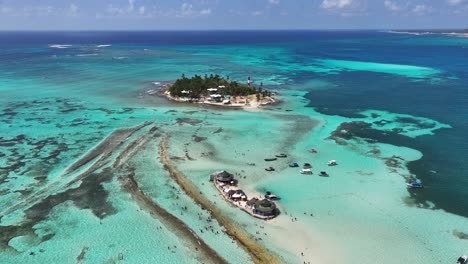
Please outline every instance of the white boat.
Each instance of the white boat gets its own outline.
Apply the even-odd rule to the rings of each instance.
[[[467,263],[468,257],[466,255],[462,255],[464,256],[459,257],[456,263],[457,264],[463,264]]]
[[[336,160],[331,160],[327,162],[328,166],[333,166],[337,165],[337,164]]]
[[[312,174],[312,173],[311,169],[303,169],[299,172],[302,174]]]
[[[279,198],[277,195],[273,194],[269,191],[267,191],[265,195],[265,198],[270,200],[274,200]]]
[[[278,199],[278,196],[273,194],[266,194],[265,197],[266,199],[273,200]]]
[[[418,182],[408,182],[410,183],[406,183],[409,188],[423,188],[423,187],[422,183]]]

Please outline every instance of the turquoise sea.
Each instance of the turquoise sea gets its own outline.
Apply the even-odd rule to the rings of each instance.
[[[284,263],[454,263],[459,256],[468,252],[468,167],[465,162],[468,146],[465,136],[468,124],[468,38],[443,35],[410,35],[371,31],[165,31],[161,32],[0,32],[0,240],[0,263],[220,263],[259,263],[241,242],[232,239],[231,227]],[[208,74],[212,72],[244,83],[250,75],[253,85],[278,92],[280,103],[258,109],[227,109],[170,102],[153,92],[182,75]],[[277,202],[282,214],[270,221],[258,220],[225,203],[208,180],[211,172],[224,169],[236,173],[245,192],[261,196],[268,190],[281,197]],[[161,161],[164,154],[183,177],[230,225],[196,203],[167,171]],[[288,168],[289,162],[312,163],[314,175],[301,175],[298,168]],[[406,181],[421,180],[425,189],[407,189]],[[288,153],[287,158],[268,163],[264,159],[279,153]],[[128,179],[133,179],[142,192],[133,192]],[[318,177],[320,170],[326,170],[331,177]],[[327,160],[337,160],[338,166],[328,167]],[[274,166],[275,172],[264,171],[267,166]],[[309,148],[317,149],[318,153],[308,153]]]

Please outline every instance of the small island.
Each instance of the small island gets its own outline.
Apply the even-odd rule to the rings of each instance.
[[[264,105],[272,104],[278,102],[271,96],[275,94],[267,90],[263,89],[263,82],[258,88],[250,85],[250,76],[246,84],[242,84],[236,81],[229,80],[229,77],[223,78],[216,74],[206,75],[203,77],[199,75],[195,75],[191,78],[187,78],[184,74],[172,84],[168,85],[167,88],[162,91],[164,95],[171,100],[182,102],[197,103],[230,107],[250,107],[255,108]]]

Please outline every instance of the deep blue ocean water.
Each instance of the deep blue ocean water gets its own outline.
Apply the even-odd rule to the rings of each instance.
[[[281,80],[278,84],[270,84],[271,88],[279,90],[297,86],[307,89],[307,81],[314,79],[326,80],[330,84],[320,89],[311,89],[306,97],[311,100],[310,106],[325,114],[354,117],[362,110],[374,109],[429,118],[450,125],[451,129],[437,130],[435,134],[413,138],[400,137],[396,135],[368,132],[364,136],[395,145],[411,147],[422,152],[424,158],[410,164],[411,171],[427,185],[426,191],[418,193],[417,199],[431,201],[439,208],[461,215],[468,216],[468,167],[464,159],[467,155],[468,143],[466,136],[468,125],[468,39],[441,35],[416,36],[372,31],[208,31],[142,32],[0,32],[0,80],[12,79],[35,81],[44,77],[56,85],[65,84],[62,89],[73,89],[73,82],[89,83],[89,91],[110,90],[109,85],[90,80],[98,75],[104,81],[118,81],[127,84],[128,90],[136,89],[134,83],[151,80],[151,76],[138,80],[142,75],[152,75],[152,71],[131,77],[132,69],[148,66],[139,62],[145,60],[145,56],[134,52],[135,60],[117,65],[111,59],[98,57],[69,61],[68,57],[92,51],[88,45],[113,44],[109,51],[116,52],[117,57],[122,50],[150,48],[166,52],[170,51],[180,57],[174,68],[167,69],[172,55],[163,54],[161,60],[166,60],[162,67],[170,73],[169,80],[190,68],[190,72],[207,73],[198,64],[208,67],[210,72],[222,74],[234,74],[242,68],[265,77],[273,74]],[[340,70],[332,74],[319,71],[303,70],[302,66],[318,59],[326,59],[408,65],[431,68],[441,72],[436,76],[422,78],[364,70]],[[235,52],[241,46],[245,56],[259,59],[251,63],[209,61],[209,55],[233,59],[240,55]],[[38,92],[30,89],[11,89],[5,85],[3,103],[8,102],[8,95],[17,100],[23,95]],[[114,74],[128,72],[128,76],[118,80],[105,77],[106,71],[111,70]],[[48,48],[52,44],[74,44],[73,48],[61,50]],[[197,62],[197,52],[204,52],[204,57]],[[59,61],[50,61],[50,56],[58,56]],[[93,72],[79,71],[95,67]],[[194,56],[189,60],[179,59],[186,56]],[[280,53],[267,53],[278,48]],[[126,90],[118,95],[126,96]]]

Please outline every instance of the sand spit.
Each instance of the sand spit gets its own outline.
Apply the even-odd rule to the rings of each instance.
[[[197,259],[202,263],[218,263],[223,264],[228,262],[219,255],[200,238],[182,221],[168,212],[157,204],[142,191],[139,188],[134,176],[134,169],[128,166],[127,162],[136,154],[150,141],[160,135],[157,131],[159,129],[153,126],[152,128],[130,141],[123,149],[118,152],[112,165],[108,161],[103,162],[110,165],[110,169],[115,170],[119,173],[123,173],[127,177],[119,177],[119,181],[123,189],[132,195],[135,202],[143,209],[147,211],[154,217],[161,221],[166,227],[179,237],[184,238],[184,242],[188,248],[191,248],[193,252],[197,255]],[[137,131],[151,123],[146,122],[144,124],[129,130],[131,134],[126,137],[126,141]]]
[[[154,217],[161,221],[166,227],[179,237],[183,237],[186,245],[189,248],[197,255],[197,259],[203,263],[229,263],[220,256],[201,239],[183,222],[171,214],[161,207],[139,189],[138,184],[135,180],[134,175],[134,169],[128,166],[127,162],[136,154],[150,141],[160,135],[157,131],[157,127],[152,127],[149,131],[145,132],[128,142],[117,154],[113,163],[108,162],[108,160],[101,160],[102,158],[107,159],[108,155],[104,152],[98,161],[110,165],[109,169],[114,170],[118,173],[123,173],[127,177],[119,177],[119,181],[123,189],[132,195],[132,197],[139,206],[150,213]],[[126,132],[132,133],[126,137],[125,142],[137,131],[151,123],[145,123]],[[105,142],[109,140],[107,138]],[[122,141],[119,145],[123,143]]]
[[[128,168],[128,173],[126,177],[120,177],[119,180],[124,190],[131,194],[132,198],[138,203],[141,208],[149,212],[154,217],[158,219],[175,234],[180,238],[184,238],[183,240],[192,251],[197,253],[199,258],[198,260],[202,263],[208,263],[223,264],[228,262],[212,249],[181,220],[171,214],[161,207],[150,198],[139,188],[137,183],[134,178],[134,172],[132,168]]]
[[[149,141],[161,135],[157,132],[158,128],[154,126],[146,133],[144,133],[133,140],[118,154],[113,164],[111,165],[112,169],[121,169],[125,176],[123,177],[119,177],[119,181],[123,189],[129,193],[130,193],[135,202],[143,209],[147,211],[154,217],[161,221],[168,229],[179,237],[183,238],[184,244],[194,252],[197,256],[197,260],[202,263],[218,263],[223,264],[228,262],[209,246],[192,230],[182,221],[161,207],[143,192],[139,187],[135,179],[134,168],[128,166],[127,161],[140,151]]]
[[[256,242],[253,237],[232,221],[227,217],[218,209],[205,197],[201,195],[197,188],[180,172],[172,165],[168,151],[168,137],[166,133],[160,142],[159,149],[160,160],[164,167],[169,173],[170,175],[184,191],[188,195],[203,208],[209,211],[214,219],[226,229],[226,234],[230,236],[238,242],[249,254],[255,263],[267,263],[272,264],[279,263],[283,263],[279,257],[270,252],[262,245]]]
[[[131,128],[117,130],[112,133],[85,156],[71,166],[76,169],[82,166],[77,165],[84,165],[82,161],[95,161],[83,172],[79,173],[76,177],[59,186],[68,186],[72,182],[78,181],[78,179],[85,180],[90,176],[99,177],[96,171],[103,171],[103,174],[108,175],[109,180],[116,175],[122,175],[118,179],[123,190],[131,194],[131,196],[137,204],[155,218],[162,222],[169,230],[179,237],[183,239],[185,246],[193,252],[200,263],[208,263],[223,264],[228,262],[209,246],[192,230],[182,221],[168,212],[157,204],[142,191],[139,188],[134,176],[134,169],[128,165],[128,161],[152,140],[161,135],[157,132],[158,128],[154,126],[138,135],[134,133],[150,124],[146,122],[139,126]],[[39,212],[34,212],[19,226],[8,226],[2,228],[4,238],[0,240],[0,245],[8,249],[8,241],[14,236],[28,234],[33,232],[32,228],[38,221],[42,221],[44,218],[53,207],[63,202],[60,198],[65,194],[76,191],[77,192],[83,191],[83,182],[79,187],[70,189],[58,195],[50,194],[44,198],[35,197],[41,202],[50,198],[57,202],[48,202],[44,203],[51,206],[47,208],[40,208]],[[86,246],[77,258],[78,263],[82,262],[88,249]],[[63,196],[68,199],[71,196]],[[90,159],[90,156],[95,157]]]

